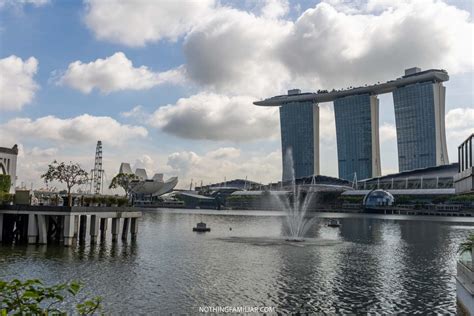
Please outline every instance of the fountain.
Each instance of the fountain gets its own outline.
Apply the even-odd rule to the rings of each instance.
[[[286,152],[285,166],[284,167],[291,177],[291,191],[289,195],[281,196],[275,192],[271,192],[271,197],[276,201],[278,205],[277,209],[283,212],[285,217],[285,236],[279,237],[223,237],[218,239],[226,242],[252,244],[258,246],[285,246],[302,247],[325,246],[332,246],[340,243],[342,241],[317,238],[311,238],[305,237],[308,231],[317,220],[317,216],[307,217],[307,211],[310,205],[311,199],[311,194],[304,194],[304,191],[296,184],[294,168],[292,150]]]
[[[295,242],[300,242],[304,241],[304,237],[309,229],[316,221],[316,217],[309,218],[306,216],[307,210],[311,201],[311,194],[302,195],[302,191],[300,187],[296,185],[293,157],[291,148],[289,148],[285,154],[286,158],[284,167],[290,176],[292,192],[291,191],[292,196],[286,196],[282,200],[279,196],[273,195],[278,202],[281,211],[285,211],[286,217],[285,221],[287,232],[287,236],[286,241]]]

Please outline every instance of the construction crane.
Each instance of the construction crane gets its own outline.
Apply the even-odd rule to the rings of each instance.
[[[91,190],[90,188],[91,193],[96,194],[101,194],[103,190],[103,186],[104,172],[102,164],[102,143],[100,140],[97,142],[95,158],[94,169],[91,170]]]

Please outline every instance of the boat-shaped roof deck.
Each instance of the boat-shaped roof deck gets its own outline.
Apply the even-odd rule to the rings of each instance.
[[[357,87],[349,89],[326,91],[320,91],[317,93],[300,93],[276,96],[263,100],[254,102],[255,105],[264,106],[279,106],[283,104],[297,102],[304,102],[311,101],[315,103],[331,102],[337,99],[349,96],[365,94],[376,95],[393,92],[396,89],[410,84],[426,82],[443,82],[449,80],[449,76],[445,70],[435,69],[432,69],[408,74],[400,78],[383,83],[367,86]]]

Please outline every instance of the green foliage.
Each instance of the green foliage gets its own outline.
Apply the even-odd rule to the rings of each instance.
[[[363,195],[357,196],[341,195],[337,198],[340,200],[344,202],[355,203],[362,203],[364,196]]]
[[[466,240],[462,243],[460,245],[458,249],[458,253],[471,252],[473,248],[474,242],[474,234],[470,234]]]
[[[123,206],[127,206],[129,202],[129,199],[127,198],[117,198],[117,205],[121,207]]]
[[[112,205],[114,205],[118,204],[117,199],[115,196],[109,196],[107,199],[107,204],[111,206]]]
[[[9,203],[14,201],[14,194],[12,194],[5,192],[0,192],[0,204],[9,204]]]
[[[8,193],[10,191],[11,183],[11,179],[10,175],[2,175],[4,174],[0,175],[0,193],[4,192]]]
[[[63,162],[59,163],[55,160],[50,164],[48,166],[48,170],[41,176],[45,181],[46,183],[50,182],[55,181],[66,184],[68,196],[68,205],[71,206],[72,205],[71,190],[75,185],[79,185],[87,183],[88,179],[88,173],[81,168],[79,164],[70,162],[68,165]]]
[[[448,200],[455,202],[474,202],[474,194],[462,194],[464,195],[460,195],[453,197],[452,197]]]
[[[78,294],[82,287],[82,285],[76,281],[51,286],[47,286],[37,279],[32,279],[24,281],[15,279],[10,281],[6,281],[0,280],[0,314],[3,315],[11,314],[16,315],[66,315],[67,311],[62,309],[58,305],[64,301],[67,295],[74,297]],[[101,297],[96,297],[92,299],[80,302],[76,306],[77,313],[81,315],[91,315],[101,313]]]
[[[138,180],[138,177],[134,174],[132,174],[118,173],[112,180],[109,186],[109,189],[114,189],[119,187],[123,188],[126,194],[128,197],[130,193],[132,188],[132,181],[137,180]]]

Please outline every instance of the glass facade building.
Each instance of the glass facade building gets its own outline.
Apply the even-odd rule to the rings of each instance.
[[[334,107],[336,128],[339,178],[352,181],[355,176],[359,179],[365,179],[380,175],[380,167],[378,137],[378,99],[374,96],[367,94],[356,95],[334,100]]]
[[[319,145],[319,109],[318,105],[311,102],[295,102],[282,105],[280,109],[281,143],[282,145],[283,181],[291,180],[292,176],[290,157],[286,154],[290,151],[292,153],[295,178],[299,178],[318,174],[318,163],[319,159],[318,155]]]
[[[422,82],[400,87],[393,91],[397,136],[399,171],[404,171],[435,166],[448,163],[447,151],[444,130],[444,88],[440,83],[426,82]]]

